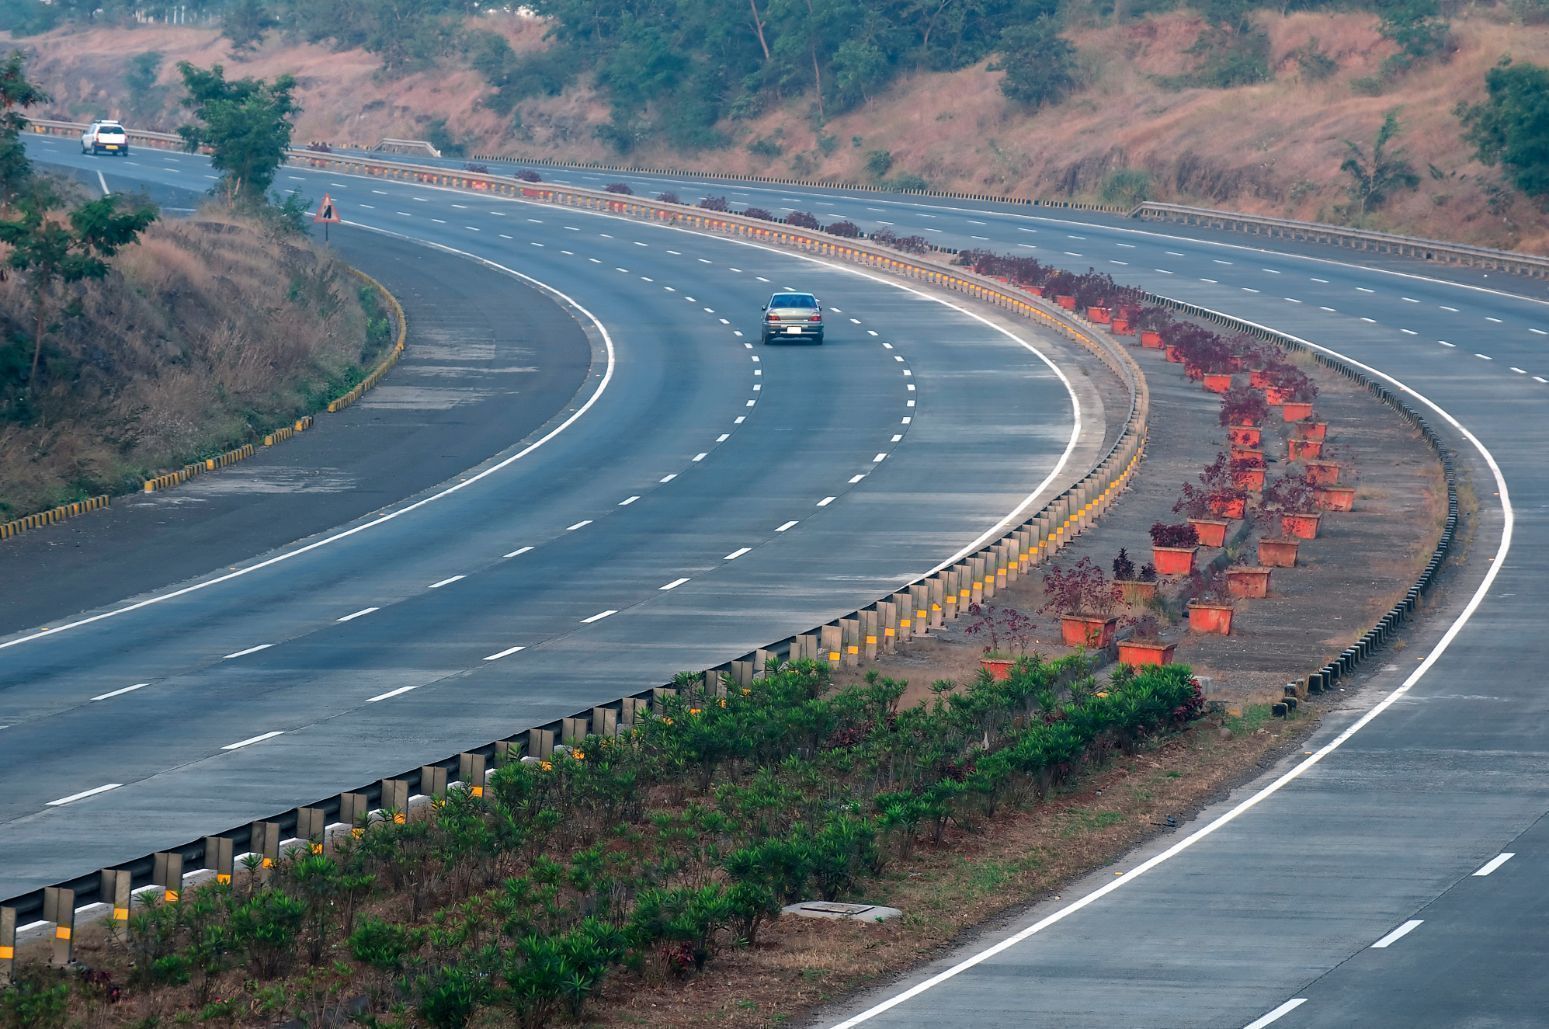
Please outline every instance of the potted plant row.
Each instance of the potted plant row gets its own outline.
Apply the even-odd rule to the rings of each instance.
[[[1144,605],[1156,599],[1158,590],[1158,575],[1154,564],[1147,563],[1137,569],[1125,548],[1121,548],[1112,563],[1114,583],[1119,590],[1125,603],[1134,606]]]
[[[1152,543],[1153,563],[1161,576],[1181,576],[1190,574],[1193,570],[1195,556],[1199,542],[1199,536],[1194,526],[1188,523],[1166,523],[1158,522],[1153,524],[1149,531]]]
[[[1127,636],[1118,640],[1119,661],[1123,664],[1132,667],[1152,665],[1164,665],[1172,663],[1177,643],[1165,641],[1161,638],[1161,624],[1154,614],[1148,612],[1126,620]]]
[[[1046,601],[1041,610],[1057,614],[1061,621],[1062,640],[1068,646],[1104,649],[1112,643],[1117,621],[1115,611],[1121,599],[1120,591],[1089,558],[1083,557],[1070,567],[1053,565],[1046,574],[1043,585]]]
[[[971,604],[967,612],[969,620],[964,629],[964,634],[984,641],[983,653],[980,660],[981,667],[995,680],[1002,681],[1009,678],[1011,669],[1017,660],[1024,655],[1031,640],[1034,626],[1032,619],[1018,609],[987,604]]]

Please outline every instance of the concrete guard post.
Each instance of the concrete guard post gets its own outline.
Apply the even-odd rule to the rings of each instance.
[[[309,853],[315,855],[323,853],[326,842],[327,818],[322,807],[301,807],[296,810],[297,826],[295,833],[296,838],[307,841]]]
[[[842,664],[846,667],[854,667],[858,665],[861,642],[860,621],[858,617],[852,616],[839,619],[843,644],[842,655]]]
[[[594,706],[590,712],[591,728],[593,735],[605,737],[617,736],[619,732],[619,726],[620,710],[610,706]]]
[[[879,601],[877,607],[882,629],[882,644],[884,652],[889,654],[894,653],[897,647],[898,633],[899,608],[896,599],[891,599],[884,601]]]
[[[992,592],[986,585],[988,566],[986,557],[981,554],[972,556],[968,560],[970,579],[970,594],[968,599],[971,604],[981,604],[992,597]]]
[[[464,784],[473,798],[484,798],[487,780],[487,758],[482,754],[465,752],[459,755],[458,779]],[[609,714],[616,714],[609,709]]]
[[[405,824],[409,807],[409,788],[407,780],[399,779],[383,779],[381,783],[381,796],[379,807],[390,814],[392,821],[396,824]]]
[[[582,717],[570,716],[562,719],[561,724],[561,743],[568,745],[572,745],[585,739],[590,730],[589,719]]]
[[[17,917],[16,909],[11,907],[0,907],[0,985],[7,985],[11,982],[15,956]]]
[[[833,668],[838,668],[842,658],[842,639],[841,630],[838,625],[825,625],[820,628],[820,645],[823,659]]]
[[[880,639],[880,623],[879,612],[875,609],[868,609],[860,612],[860,629],[864,658],[869,661],[874,661],[877,655]]]
[[[100,876],[98,897],[101,902],[110,905],[111,909],[110,917],[112,921],[121,925],[127,922],[130,914],[131,902],[132,875],[128,869],[103,869]]]
[[[183,865],[183,855],[178,852],[161,852],[153,855],[153,884],[162,889],[162,903],[167,904],[180,904],[182,893]]]
[[[231,837],[221,836],[212,836],[204,838],[204,864],[214,873],[216,884],[228,885],[232,882],[234,871],[234,845]]]
[[[928,628],[933,629],[940,629],[944,624],[948,590],[948,573],[944,571],[932,577],[928,583]]]
[[[369,820],[370,807],[367,795],[362,792],[346,792],[339,795],[339,820],[350,827],[351,835],[358,839],[362,835]]]
[[[261,874],[265,881],[279,861],[281,837],[279,822],[274,821],[259,821],[252,824],[250,847],[250,852],[259,855]]]
[[[448,770],[444,767],[437,765],[425,765],[420,768],[419,794],[433,798],[441,798],[446,794],[448,786]]]
[[[73,936],[75,925],[75,890],[63,887],[46,887],[44,891],[43,919],[54,924],[53,938],[49,965],[56,968],[66,967],[71,963],[73,955]]]

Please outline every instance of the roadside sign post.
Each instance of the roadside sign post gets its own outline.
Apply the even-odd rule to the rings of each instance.
[[[318,209],[314,216],[314,223],[323,223],[325,231],[325,243],[328,239],[328,225],[341,222],[341,218],[337,206],[329,194],[325,193]]]

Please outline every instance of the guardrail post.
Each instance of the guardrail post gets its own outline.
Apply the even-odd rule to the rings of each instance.
[[[7,985],[11,982],[15,956],[17,917],[17,911],[11,907],[0,907],[0,985]]]
[[[592,732],[599,736],[609,737],[618,735],[620,711],[608,706],[599,706],[591,708],[591,724]]]
[[[204,865],[214,873],[216,884],[231,884],[234,871],[234,846],[231,838],[220,836],[210,836],[204,838]]]
[[[351,835],[358,839],[362,835],[369,820],[370,807],[366,794],[362,792],[347,792],[340,795],[339,821],[351,827]]]
[[[162,888],[162,901],[166,904],[175,904],[181,902],[183,873],[183,855],[178,852],[163,852],[153,855],[153,883]]]
[[[296,810],[297,820],[296,837],[307,841],[309,854],[323,854],[326,841],[327,820],[324,811],[321,807],[303,807]]]
[[[589,733],[590,726],[587,717],[569,716],[562,719],[561,726],[561,743],[571,745],[583,741]]]
[[[970,591],[970,602],[978,604],[993,598],[993,574],[989,558],[983,554],[973,556],[969,560],[971,578]]]
[[[943,571],[931,577],[927,584],[928,590],[928,627],[934,629],[939,629],[944,625],[949,572]]]
[[[969,605],[973,603],[979,582],[974,576],[974,568],[972,560],[959,562],[957,569],[958,574],[957,593],[957,604],[953,615],[958,616],[965,614]]]
[[[388,813],[395,824],[405,824],[409,808],[409,788],[407,780],[397,779],[383,779],[381,783],[381,793],[380,808]]]
[[[862,652],[867,661],[874,661],[877,655],[880,638],[880,621],[879,612],[874,609],[861,611],[859,620]]]
[[[534,728],[528,730],[527,735],[526,756],[544,759],[552,756],[554,744],[554,731],[546,728]]]
[[[472,797],[481,799],[486,791],[487,767],[486,757],[482,754],[465,752],[459,755],[458,779],[464,784]],[[615,714],[610,709],[608,714]]]
[[[753,663],[751,659],[732,661],[731,666],[731,676],[736,685],[740,688],[747,688],[751,686],[753,675]]]
[[[843,654],[843,640],[840,625],[825,625],[820,628],[820,643],[822,660],[826,661],[831,668],[836,668],[840,665]]]
[[[437,798],[444,796],[447,790],[448,782],[447,768],[437,765],[427,765],[420,768],[419,794],[430,797]]]
[[[843,646],[842,663],[845,667],[856,667],[859,662],[861,631],[859,617],[846,617],[840,619]]]
[[[60,887],[45,887],[43,914],[44,920],[54,923],[53,939],[49,965],[56,968],[69,966],[73,955],[73,936],[75,921],[74,889]]]
[[[908,588],[909,604],[907,623],[901,623],[904,639],[911,639],[916,636],[925,636],[929,628],[930,591],[928,582],[914,583]]]
[[[252,823],[251,834],[250,851],[260,857],[260,866],[264,880],[267,881],[270,873],[280,859],[280,849],[281,835],[279,823],[274,821],[259,821]]]
[[[128,870],[118,869],[103,869],[100,874],[98,897],[101,902],[111,906],[111,921],[120,924],[126,923],[130,917],[132,876]]]
[[[881,640],[883,652],[890,654],[896,650],[898,639],[898,606],[895,600],[891,599],[884,601],[879,601],[877,605],[877,612],[881,627]]]

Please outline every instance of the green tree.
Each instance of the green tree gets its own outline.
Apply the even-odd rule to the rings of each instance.
[[[1438,56],[1445,56],[1452,45],[1450,25],[1442,16],[1438,0],[1384,0],[1377,5],[1381,16],[1380,29],[1383,35],[1398,47],[1398,51],[1385,62],[1384,68],[1391,73],[1401,73],[1422,62]]]
[[[1000,56],[990,69],[1005,72],[1000,88],[1003,95],[1017,104],[1033,109],[1057,103],[1078,87],[1076,49],[1071,43],[1059,36],[1053,20],[1041,19],[1031,24],[1014,26],[1002,33],[999,49]]]
[[[1389,145],[1401,130],[1396,111],[1388,111],[1368,153],[1360,144],[1348,139],[1343,140],[1348,155],[1339,167],[1351,180],[1347,190],[1358,218],[1380,207],[1398,189],[1414,189],[1419,183],[1419,177],[1402,148],[1389,150]]]
[[[223,13],[221,19],[222,35],[231,41],[234,50],[238,52],[250,50],[259,45],[268,30],[278,24],[265,0],[235,0]]]
[[[1466,130],[1465,139],[1474,145],[1479,159],[1489,165],[1502,165],[1517,188],[1532,196],[1549,195],[1549,68],[1531,64],[1512,64],[1508,59],[1486,73],[1487,99],[1475,105],[1460,104],[1458,112]]]
[[[261,206],[290,145],[293,117],[301,110],[294,100],[295,78],[285,74],[271,82],[250,78],[228,82],[221,64],[205,71],[185,61],[178,65],[187,93],[182,105],[190,109],[201,124],[181,126],[178,130],[190,152],[206,144],[212,149],[212,166],[224,173],[226,193],[233,199]]]
[[[0,67],[0,212],[7,211],[31,179],[32,169],[20,136],[28,123],[21,110],[51,100],[47,93],[26,78],[25,57],[20,51],[13,51]]]
[[[40,360],[50,318],[68,287],[87,280],[104,278],[110,269],[109,260],[123,248],[135,242],[156,217],[155,208],[145,205],[119,210],[120,197],[112,194],[83,204],[69,213],[67,225],[57,217],[57,199],[45,191],[38,191],[19,202],[19,218],[0,222],[0,241],[12,247],[6,263],[26,277],[33,302],[33,351],[28,382],[29,393],[35,392]]]

